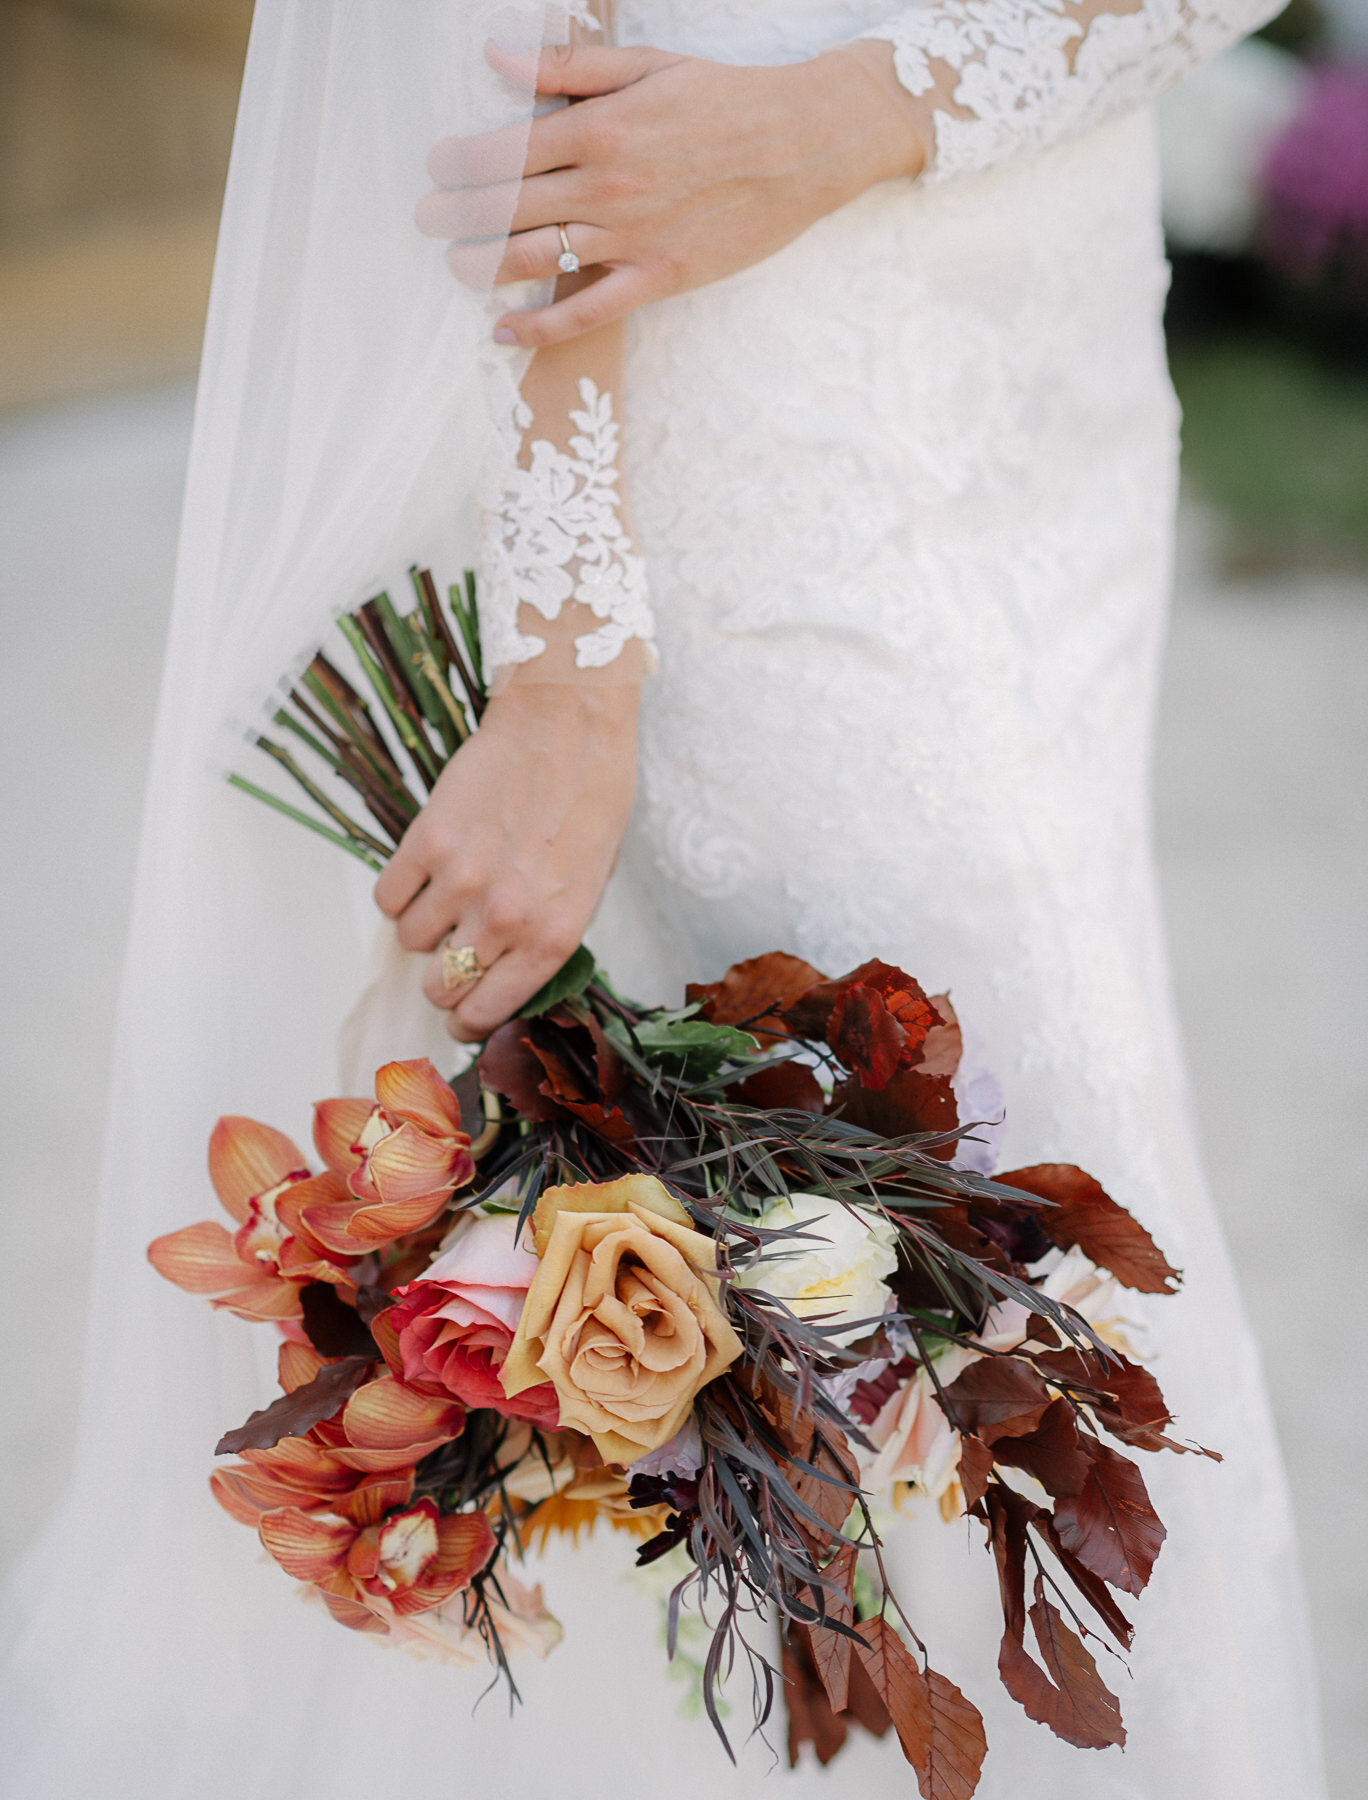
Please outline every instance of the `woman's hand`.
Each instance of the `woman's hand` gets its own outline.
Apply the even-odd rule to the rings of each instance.
[[[420,202],[417,222],[427,235],[452,239],[449,259],[456,275],[475,283],[488,278],[487,243],[513,225],[495,280],[510,283],[554,274],[562,247],[556,226],[565,222],[570,245],[584,266],[603,265],[604,277],[547,307],[506,314],[495,331],[500,340],[534,348],[566,341],[651,301],[717,280],[773,254],[815,222],[879,181],[921,172],[926,155],[917,108],[896,77],[891,46],[873,40],[834,50],[806,62],[780,67],[736,67],[649,49],[555,47],[543,52],[536,70],[490,45],[488,59],[503,74],[544,94],[577,97],[580,102],[534,120],[525,143],[522,129],[440,142],[429,156],[429,171],[439,187]]]
[[[459,945],[470,945],[489,972],[473,983],[451,991],[443,982],[440,957],[434,958],[423,983],[428,999],[451,1012],[447,1028],[463,1042],[483,1039],[536,992],[578,946],[614,864],[632,806],[635,783],[638,688],[633,685],[587,687],[548,685],[513,686],[490,702],[479,730],[453,758],[375,887],[380,909],[397,922],[400,942],[411,951],[433,951],[452,930]]]

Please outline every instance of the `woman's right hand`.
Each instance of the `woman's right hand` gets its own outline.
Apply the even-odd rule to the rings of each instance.
[[[580,943],[611,873],[632,808],[636,771],[636,723],[640,689],[634,685],[583,686],[528,683],[509,687],[489,703],[479,730],[451,760],[375,887],[376,905],[397,923],[400,942],[410,951],[436,951],[450,932],[458,945],[471,946],[488,973],[456,990],[444,985],[440,956],[434,956],[423,983],[428,999],[449,1012],[448,1030],[461,1041],[479,1041],[511,1016],[549,979]]]

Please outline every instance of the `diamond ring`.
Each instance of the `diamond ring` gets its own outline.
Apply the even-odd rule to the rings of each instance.
[[[448,991],[467,986],[480,979],[487,970],[486,965],[482,964],[474,948],[468,945],[456,945],[449,938],[442,948],[440,964],[443,987]]]
[[[566,225],[562,223],[557,226],[562,249],[556,265],[562,273],[571,274],[580,270],[580,260],[569,243]]]

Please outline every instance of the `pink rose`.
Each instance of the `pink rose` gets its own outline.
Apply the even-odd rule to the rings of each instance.
[[[506,1356],[523,1309],[526,1292],[540,1265],[535,1253],[516,1244],[516,1218],[510,1214],[468,1218],[450,1248],[436,1259],[422,1277],[396,1290],[397,1303],[390,1316],[398,1334],[405,1378],[414,1383],[441,1386],[473,1408],[488,1408],[550,1430],[559,1424],[559,1410],[554,1387],[547,1381],[527,1389],[511,1399],[505,1395],[498,1372]]]
[[[870,1493],[879,1493],[898,1481],[914,1486],[933,1500],[941,1500],[955,1479],[961,1448],[959,1436],[943,1413],[927,1371],[920,1367],[912,1378],[891,1395],[866,1432],[875,1453],[862,1455],[862,1484]],[[953,1346],[937,1361],[936,1370],[942,1386],[950,1384],[977,1357],[975,1353]]]

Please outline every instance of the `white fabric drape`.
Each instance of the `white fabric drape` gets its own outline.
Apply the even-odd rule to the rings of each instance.
[[[533,104],[488,69],[486,38],[523,52],[564,37],[566,8],[534,1],[433,6],[405,0],[258,0],[223,217],[191,454],[166,673],[158,720],[115,1054],[84,1403],[73,1486],[8,1593],[0,1791],[29,1800],[212,1792],[213,1732],[175,1730],[218,1682],[225,1716],[242,1700],[235,1674],[256,1659],[254,1606],[233,1571],[252,1573],[252,1546],[205,1499],[215,1430],[268,1392],[272,1333],[254,1332],[165,1286],[142,1259],[149,1238],[217,1210],[203,1173],[206,1132],[225,1110],[272,1119],[307,1143],[310,1099],[337,1090],[337,1027],[354,1000],[374,928],[366,871],[223,783],[224,770],[261,761],[242,739],[282,674],[313,652],[335,612],[405,578],[415,558],[456,580],[476,550],[471,506],[494,392],[518,374],[516,358],[492,346],[490,297],[454,283],[441,252],[412,226],[428,150],[439,137],[528,124]],[[363,1028],[352,1043],[363,1063],[372,1052]],[[377,1014],[370,1026],[384,1048],[389,1020]]]

